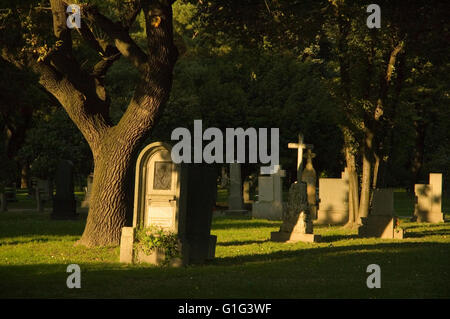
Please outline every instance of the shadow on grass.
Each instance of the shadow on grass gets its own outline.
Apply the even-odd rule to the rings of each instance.
[[[132,266],[126,266],[115,263],[80,264],[82,275],[82,289],[67,289],[66,284],[68,264],[8,265],[0,265],[0,277],[3,278],[0,297],[63,298],[258,298],[396,298],[450,297],[450,290],[447,284],[449,277],[447,267],[449,260],[450,243],[406,243],[383,243],[336,247],[320,247],[313,249],[300,249],[292,251],[281,251],[257,255],[246,255],[216,259],[213,263],[206,266],[192,266],[180,268],[171,268]],[[382,267],[384,289],[366,289],[366,266],[375,262]]]
[[[344,240],[355,239],[359,238],[356,234],[348,235],[326,235],[326,234],[322,236],[320,242],[323,243],[329,243]]]
[[[268,254],[262,254],[242,255],[230,257],[218,258],[213,261],[213,264],[218,265],[233,265],[242,264],[250,262],[260,262],[273,261],[282,259],[299,258],[316,258],[317,256],[324,255],[331,253],[335,254],[342,253],[355,253],[362,250],[366,253],[372,251],[382,251],[387,252],[392,249],[404,249],[409,250],[424,251],[428,249],[440,251],[444,249],[450,254],[450,243],[426,242],[421,243],[399,242],[395,242],[393,243],[383,243],[365,244],[346,246],[339,246],[317,247],[313,249],[307,248],[303,248],[295,250],[273,252]],[[447,255],[447,260],[450,261],[450,255]]]
[[[0,226],[0,239],[4,238],[25,237],[31,237],[35,236],[39,237],[50,236],[81,236],[86,222],[87,213],[81,212],[78,219],[74,220],[54,220],[50,218],[50,213],[11,213],[3,214]]]
[[[47,242],[50,240],[47,238],[37,238],[33,237],[31,238],[24,238],[20,240],[8,241],[9,242],[0,243],[0,246],[5,245],[14,245],[32,243],[42,243]]]
[[[275,228],[280,227],[282,221],[278,222],[274,222],[270,221],[265,222],[255,221],[248,219],[234,219],[233,221],[229,221],[228,218],[225,222],[221,221],[214,221],[213,224],[212,229],[215,230],[223,230],[221,229],[227,230],[231,229],[250,228],[260,228],[264,227],[269,228]]]
[[[237,241],[223,242],[219,242],[215,245],[220,246],[234,246],[245,245],[256,244],[260,244],[271,241],[268,239],[264,240],[255,240]]]
[[[450,235],[450,229],[440,229],[436,230],[423,230],[419,232],[411,231],[407,231],[405,234],[405,238],[420,238],[430,236],[443,236]]]

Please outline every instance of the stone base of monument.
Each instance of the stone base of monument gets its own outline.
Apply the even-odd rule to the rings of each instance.
[[[396,222],[396,218],[395,217],[379,215],[371,216],[365,218],[361,218],[363,224],[358,228],[358,237],[373,237],[387,239],[404,239],[404,230],[400,228],[395,226]]]
[[[58,219],[62,220],[67,219],[75,219],[79,218],[79,216],[76,211],[76,200],[65,200],[67,199],[62,200],[54,198],[53,201],[53,210],[51,216],[52,219]]]
[[[207,260],[213,260],[215,256],[215,251],[217,239],[217,236],[211,235],[206,236],[191,236],[186,239],[189,244],[189,264],[198,264],[203,263]]]
[[[444,214],[442,213],[423,213],[419,211],[416,210],[414,218],[415,221],[421,223],[437,223],[444,222]]]
[[[291,233],[278,231],[280,232],[271,232],[271,241],[278,242],[285,242],[289,243],[302,242],[320,242],[322,236],[314,234],[299,233],[293,232]]]
[[[165,251],[166,250],[157,248],[151,253],[147,255],[147,254],[140,250],[135,254],[135,262],[138,263],[147,263],[157,265],[163,265],[165,261]],[[187,263],[185,259],[186,259],[186,254],[183,255],[184,258],[172,258],[168,264],[168,266],[173,267],[179,267],[183,266]]]
[[[177,267],[189,264],[196,264],[203,263],[207,260],[212,260],[215,256],[215,250],[217,237],[213,235],[201,235],[197,236],[190,236],[180,240],[179,245],[182,258],[173,258],[168,266]],[[155,251],[148,255],[134,247],[135,229],[134,227],[123,227],[120,245],[120,262],[127,263],[147,263],[159,265],[163,264],[165,259],[164,249],[155,249]]]

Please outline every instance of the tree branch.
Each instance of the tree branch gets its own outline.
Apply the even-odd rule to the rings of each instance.
[[[90,6],[83,7],[84,16],[91,22],[96,24],[113,40],[116,47],[122,55],[129,59],[138,70],[143,71],[147,70],[147,63],[148,57],[129,35],[128,30],[118,23],[115,23],[98,12],[97,8]]]

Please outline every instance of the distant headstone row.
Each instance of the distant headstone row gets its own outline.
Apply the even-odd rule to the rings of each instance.
[[[301,238],[305,241],[315,241],[320,238],[312,235],[312,224],[335,225],[342,225],[348,222],[349,216],[349,176],[347,169],[342,173],[340,178],[319,178],[318,182],[319,190],[317,199],[316,184],[317,178],[312,161],[315,155],[312,151],[313,145],[304,143],[302,135],[300,133],[298,143],[289,143],[288,148],[297,149],[297,182],[290,187],[288,203],[283,202],[282,193],[282,178],[286,174],[281,168],[272,175],[263,175],[258,177],[258,200],[252,204],[252,217],[276,220],[283,220],[283,225],[279,232],[272,233],[272,240],[279,241],[291,241],[295,238]],[[358,232],[361,237],[395,238],[400,239],[404,237],[404,232],[398,225],[399,221],[394,212],[394,193],[392,189],[374,189],[373,193],[371,209],[368,217],[361,220],[362,224],[359,228]],[[415,185],[416,202],[414,215],[417,222],[430,222],[435,223],[444,221],[442,210],[442,174],[430,174],[430,184],[419,184]],[[298,203],[304,198],[298,194],[303,192],[303,183],[306,188],[306,203]],[[306,160],[306,166],[302,171],[304,156]],[[301,236],[297,234],[308,234],[312,236]],[[306,155],[302,150],[306,148]]]

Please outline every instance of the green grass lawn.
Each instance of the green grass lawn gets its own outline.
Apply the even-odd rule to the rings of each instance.
[[[146,265],[125,265],[119,263],[119,247],[89,249],[73,245],[83,231],[86,213],[77,221],[54,221],[49,219],[49,213],[41,214],[33,212],[8,212],[0,215],[0,297],[61,298],[298,298],[450,298],[450,224],[415,224],[403,220],[402,225],[407,231],[407,238],[403,240],[359,239],[356,235],[356,230],[348,230],[337,227],[316,227],[315,232],[323,236],[323,243],[306,243],[289,244],[269,242],[270,232],[278,230],[280,222],[218,217],[214,219],[212,233],[218,237],[215,260],[206,265],[192,266],[181,268],[165,268]],[[368,289],[366,285],[366,267],[373,263],[381,266],[382,289]],[[70,289],[66,288],[67,266],[73,263],[81,266],[81,289]]]

